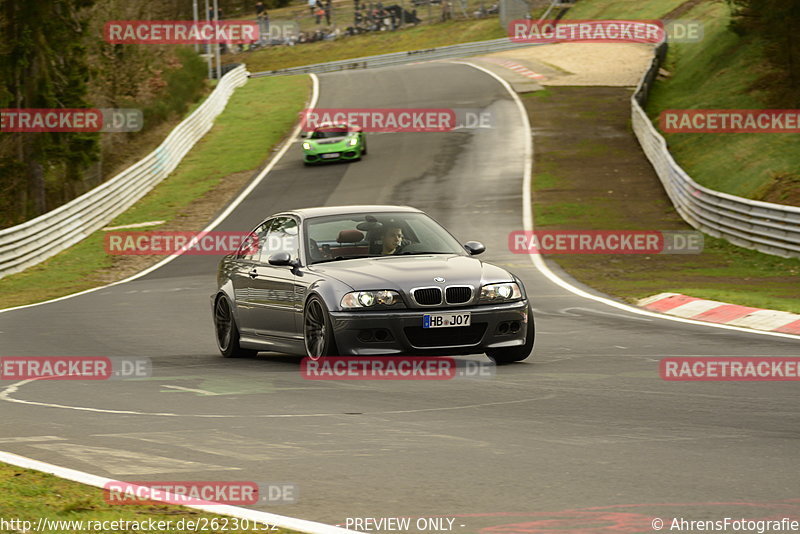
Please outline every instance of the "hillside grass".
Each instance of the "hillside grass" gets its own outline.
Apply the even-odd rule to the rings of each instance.
[[[235,91],[223,113],[218,117],[212,129],[197,143],[172,174],[127,211],[115,218],[107,226],[118,226],[153,221],[163,221],[168,224],[177,218],[196,201],[211,191],[228,176],[247,171],[255,172],[275,147],[291,129],[304,105],[310,90],[310,79],[304,75],[253,79]],[[78,292],[107,283],[102,277],[103,272],[112,268],[114,257],[104,250],[104,231],[98,231],[61,253],[20,273],[0,278],[0,309],[42,301]],[[145,227],[145,230],[158,230],[165,225]]]
[[[656,122],[661,111],[669,109],[761,109],[769,107],[770,87],[758,82],[768,71],[761,43],[736,34],[729,29],[730,8],[720,0],[700,3],[683,18],[702,20],[705,25],[705,37],[701,42],[671,44],[665,66],[671,75],[655,84],[647,108],[648,114]],[[698,183],[716,190],[747,198],[800,204],[800,149],[800,134],[778,133],[668,133],[665,137],[676,160]]]

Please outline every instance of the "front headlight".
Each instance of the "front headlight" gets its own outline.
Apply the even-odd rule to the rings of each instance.
[[[379,290],[377,291],[360,291],[348,293],[341,299],[341,307],[347,309],[367,308],[379,306],[385,307],[401,305],[402,301],[398,292],[390,290]]]
[[[520,299],[522,295],[521,291],[517,283],[511,282],[506,283],[498,283],[485,285],[481,289],[480,302],[502,302],[516,300]]]
[[[354,146],[358,143],[358,139],[356,138],[351,138],[348,143],[350,146]]]
[[[308,142],[303,142],[302,147],[305,150],[311,150],[311,144]]]

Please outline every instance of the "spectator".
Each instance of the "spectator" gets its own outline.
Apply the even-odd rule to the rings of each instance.
[[[331,17],[332,5],[331,0],[327,0],[325,6],[324,10],[324,14],[326,21],[326,25],[329,26],[331,25]]]
[[[308,6],[310,10],[310,14],[313,16],[314,15],[316,6],[317,0],[308,0]]]
[[[442,2],[441,21],[446,21],[452,19],[452,6],[449,0],[447,0]]]

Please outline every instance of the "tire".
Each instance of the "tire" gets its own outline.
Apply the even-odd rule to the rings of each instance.
[[[303,326],[304,344],[306,351],[306,356],[314,360],[327,356],[334,356],[338,354],[329,313],[324,303],[320,297],[316,296],[311,296],[306,304],[303,316]]]
[[[363,141],[363,148],[361,153],[362,157],[363,155],[367,155],[367,143],[365,138]]]
[[[528,315],[526,339],[525,344],[521,346],[507,348],[486,350],[486,354],[498,365],[507,364],[524,360],[530,356],[534,347],[535,335],[535,326],[532,308],[529,303],[528,310]]]
[[[259,352],[255,350],[243,349],[239,344],[240,336],[231,307],[226,297],[220,295],[215,304],[214,311],[215,337],[218,348],[223,356],[227,358],[244,357],[250,357],[254,356]]]

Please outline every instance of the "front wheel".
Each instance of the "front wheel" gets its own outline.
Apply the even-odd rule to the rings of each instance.
[[[231,307],[227,299],[223,296],[219,296],[215,305],[214,318],[217,346],[223,356],[227,358],[240,357],[248,357],[255,356],[258,351],[247,349],[243,349],[239,344],[239,333]]]
[[[487,350],[486,353],[497,365],[507,364],[524,360],[529,357],[532,352],[534,345],[535,333],[535,329],[533,313],[531,306],[529,304],[527,313],[528,313],[527,327],[525,344],[521,346],[515,347]]]
[[[333,356],[337,355],[337,349],[333,333],[332,325],[328,311],[323,301],[318,296],[312,296],[306,305],[304,316],[304,342],[307,356],[313,360],[317,360],[325,356]]]
[[[367,143],[365,138],[363,141],[363,146],[361,154],[363,157],[363,155],[367,155]]]

